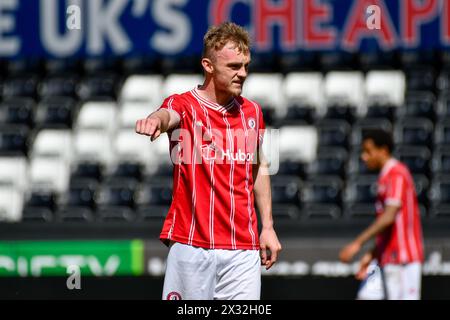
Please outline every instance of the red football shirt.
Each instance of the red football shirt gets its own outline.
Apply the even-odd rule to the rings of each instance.
[[[185,93],[168,97],[160,107],[178,112],[181,120],[178,127],[169,132],[171,158],[174,163],[172,203],[160,234],[160,239],[167,244],[169,240],[210,249],[259,249],[259,242],[253,194],[253,165],[256,161],[257,151],[262,142],[263,132],[265,127],[260,105],[241,97],[234,98],[228,105],[223,106],[201,97],[196,89]]]
[[[377,236],[376,240],[378,261],[382,266],[386,264],[401,264],[415,262],[423,262],[423,247],[422,232],[419,208],[415,189],[413,179],[407,167],[402,163],[394,159],[390,159],[384,166],[380,174],[378,181],[378,192],[376,206],[377,215],[383,214],[384,210],[387,205],[395,205],[400,207],[393,225]]]

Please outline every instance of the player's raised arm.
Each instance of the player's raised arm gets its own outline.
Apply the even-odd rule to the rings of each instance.
[[[176,112],[169,110],[161,109],[150,114],[146,119],[137,120],[135,129],[138,134],[150,136],[152,141],[156,140],[161,134],[166,132],[172,129],[177,127],[180,122],[180,117]]]

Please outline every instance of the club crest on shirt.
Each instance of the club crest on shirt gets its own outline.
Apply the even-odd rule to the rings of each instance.
[[[256,122],[254,118],[249,118],[247,123],[249,128],[251,129],[255,129],[256,125]]]
[[[171,292],[167,295],[167,300],[182,300],[180,293],[173,291]]]

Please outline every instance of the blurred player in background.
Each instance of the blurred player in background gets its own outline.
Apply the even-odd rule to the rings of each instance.
[[[174,164],[173,200],[159,238],[170,247],[163,289],[163,299],[260,299],[261,263],[268,269],[276,262],[281,246],[273,227],[269,170],[260,150],[265,126],[260,105],[241,96],[250,61],[250,43],[248,33],[241,27],[230,22],[209,28],[204,38],[203,56],[201,61],[205,77],[204,83],[188,92],[173,95],[167,98],[158,110],[145,119],[136,121],[136,133],[150,136],[153,141],[165,132],[169,134],[170,150]],[[262,230],[259,237],[254,203],[260,211]]]
[[[360,261],[360,267],[356,277],[360,280],[366,279],[363,283],[358,298],[377,298],[395,300],[415,300],[420,299],[421,285],[421,268],[424,258],[422,232],[418,202],[412,177],[407,167],[402,163],[392,157],[393,143],[391,135],[381,130],[372,130],[364,132],[361,157],[370,170],[380,170],[378,182],[376,207],[377,219],[352,242],[343,248],[340,253],[340,259],[344,262],[349,262],[360,250],[367,241],[376,236],[375,248],[364,254]],[[376,281],[376,275],[381,275],[381,283]],[[379,267],[372,264],[375,258],[378,263]],[[367,279],[369,265],[371,270]],[[381,291],[380,295],[373,291]],[[374,280],[369,279],[374,275]]]

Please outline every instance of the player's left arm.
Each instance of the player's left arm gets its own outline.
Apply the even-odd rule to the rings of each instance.
[[[383,213],[367,228],[352,242],[343,248],[340,253],[340,257],[341,261],[345,262],[349,262],[360,250],[364,244],[378,234],[382,232],[392,225],[395,222],[396,216],[400,208],[400,205],[387,205]]]
[[[253,165],[253,170],[254,192],[255,202],[260,214],[262,227],[260,238],[260,244],[262,264],[268,269],[277,261],[278,254],[282,247],[279,241],[273,225],[272,208],[272,202],[271,187],[269,171],[269,166],[261,151],[257,163]]]

